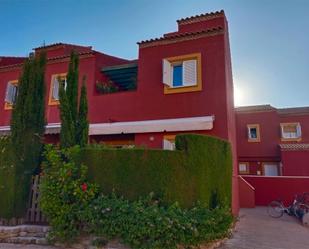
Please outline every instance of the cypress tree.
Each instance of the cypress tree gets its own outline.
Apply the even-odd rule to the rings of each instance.
[[[63,85],[60,85],[59,91],[60,109],[61,128],[60,135],[60,143],[62,148],[70,147],[76,144],[76,131],[77,115],[78,85],[78,72],[79,58],[77,54],[73,50],[70,57],[69,69],[68,69],[66,90]]]
[[[84,75],[83,79],[83,83],[82,85],[80,98],[79,105],[79,110],[77,124],[77,133],[76,142],[82,147],[84,147],[88,142],[88,137],[89,125],[87,117],[88,113],[88,107],[86,83],[86,78]]]
[[[86,146],[88,139],[88,131],[89,127],[87,117],[88,111],[87,96],[85,80],[86,82],[85,76],[83,79],[83,84],[81,92],[80,100],[80,104],[78,107],[78,83],[79,73],[78,69],[79,63],[79,56],[72,50],[67,77],[67,85],[65,90],[64,86],[60,86],[59,94],[60,104],[60,110],[61,126],[60,139],[61,147],[64,148],[70,147],[75,145]]]
[[[75,143],[75,132],[74,134],[75,127],[70,109],[70,107],[67,95],[63,85],[60,85],[59,91],[60,107],[60,115],[61,123],[60,140],[61,146],[62,148],[66,148],[74,145]]]
[[[13,158],[15,169],[16,180],[15,187],[15,201],[14,212],[16,216],[22,216],[26,206],[30,187],[30,180],[32,175],[39,165],[43,146],[42,141],[45,129],[45,85],[44,80],[46,61],[46,57],[45,53],[42,53],[38,56],[28,58],[24,64],[22,74],[19,81],[18,93],[16,103],[13,108],[11,120],[11,139],[13,150]]]

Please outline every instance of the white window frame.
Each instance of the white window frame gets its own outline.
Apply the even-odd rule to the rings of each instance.
[[[12,80],[7,83],[5,96],[4,100],[5,104],[5,109],[11,109],[14,104],[16,103],[18,92],[18,81],[16,80]]]
[[[286,140],[300,140],[302,136],[301,126],[299,122],[295,122],[293,123],[282,123],[280,124],[281,130],[281,138],[283,141]],[[293,133],[289,132],[285,132],[284,129],[287,126],[295,126],[296,130],[295,136],[292,136]]]
[[[259,142],[261,141],[260,134],[260,125],[258,124],[247,124],[247,130],[248,142]],[[257,137],[255,138],[251,136],[251,129],[254,128],[256,129],[256,133]]]
[[[239,162],[238,167],[239,173],[242,174],[249,174],[250,170],[249,172],[249,162]],[[241,166],[242,166],[245,165],[245,169],[246,167],[245,171],[243,170],[241,170]]]
[[[60,89],[59,78],[64,79],[64,88],[66,91],[67,83],[67,75],[66,73],[63,73],[59,74],[53,74],[51,78],[50,92],[49,101],[49,105],[59,104],[59,92]],[[55,94],[56,89],[58,92],[56,93]]]
[[[176,150],[175,141],[175,139],[176,135],[164,135],[163,138],[163,149],[166,150]]]
[[[173,88],[180,88],[193,86],[197,86],[198,82],[198,67],[197,65],[198,63],[197,59],[185,59],[174,62],[171,62],[167,59],[163,59],[163,83],[167,85],[168,87]],[[174,86],[173,83],[173,74],[174,66],[178,66],[179,65],[183,66],[182,67],[182,85],[178,86]]]

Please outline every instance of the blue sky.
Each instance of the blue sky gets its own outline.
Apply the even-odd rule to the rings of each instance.
[[[164,33],[175,31],[177,27],[176,20],[188,16],[224,9],[229,22],[233,69],[233,73],[237,105],[271,104],[277,107],[298,106],[309,106],[309,0],[261,0],[257,1],[249,0],[167,0],[84,0],[0,0],[0,21],[1,25],[0,48],[0,55],[24,56],[28,54],[32,48],[40,46],[44,43],[66,42],[92,46],[97,50],[110,54],[130,59],[138,58],[138,49],[136,42],[151,38],[159,37]]]

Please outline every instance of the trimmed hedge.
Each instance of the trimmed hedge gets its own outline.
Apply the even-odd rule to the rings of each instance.
[[[15,168],[13,165],[11,157],[11,148],[10,141],[9,137],[0,137],[0,218],[8,219],[14,217],[14,210],[15,188]]]
[[[113,191],[119,194],[130,200],[135,200],[142,196],[147,196],[151,191],[158,197],[162,199],[164,203],[171,204],[177,201],[182,207],[192,207],[196,202],[200,202],[203,206],[212,208],[216,206],[230,206],[231,202],[232,155],[230,146],[228,142],[214,137],[192,134],[186,134],[176,136],[176,151],[156,150],[136,148],[137,149],[120,149],[106,148],[99,146],[90,146],[82,150],[78,160],[89,167],[89,177],[100,186],[102,193],[109,194]]]
[[[16,160],[14,160],[14,150],[12,146],[11,139],[10,137],[2,136],[0,139],[0,218],[8,221],[12,218],[17,218],[17,219],[25,217],[28,201],[31,182],[31,178],[33,174],[33,171],[27,171],[24,169],[16,166]]]

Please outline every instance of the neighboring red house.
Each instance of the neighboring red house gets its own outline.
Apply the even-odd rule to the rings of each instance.
[[[107,55],[96,51],[88,47],[59,43],[34,49],[36,54],[46,49],[48,59],[45,78],[47,88],[46,115],[48,123],[46,129],[46,142],[57,142],[59,138],[60,123],[58,105],[58,94],[59,84],[65,84],[70,53],[72,49],[79,53],[80,57],[79,75],[80,83],[83,76],[87,76],[88,99],[89,103],[90,139],[99,142],[103,142],[117,146],[121,146],[134,144],[147,146],[151,148],[161,148],[172,149],[175,135],[179,133],[190,132],[213,135],[230,141],[232,145],[234,158],[233,191],[233,209],[236,213],[238,208],[236,138],[231,61],[227,20],[223,11],[177,20],[178,31],[166,34],[160,38],[139,42],[139,56],[137,60],[131,61]],[[18,89],[18,79],[21,72],[23,57],[16,61],[0,64],[0,99],[2,103],[0,110],[0,133],[5,134],[9,133],[9,126],[12,106]]]
[[[237,146],[239,169],[239,173],[243,175],[247,174],[273,176],[279,175],[288,176],[309,176],[309,107],[291,108],[281,108],[277,109],[269,105],[262,105],[260,106],[254,106],[240,107],[236,108],[237,140]]]

